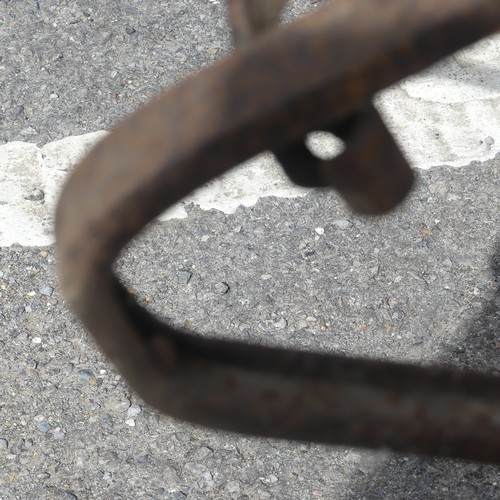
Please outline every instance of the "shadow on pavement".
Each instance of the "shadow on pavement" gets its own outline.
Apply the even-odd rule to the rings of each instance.
[[[352,484],[349,498],[370,500],[403,498],[408,499],[496,499],[500,497],[500,469],[494,466],[464,461],[418,457],[408,457],[392,454],[386,457],[378,459],[385,462],[374,470],[359,468]],[[499,374],[500,363],[498,362],[500,325],[500,240],[490,260],[491,276],[496,288],[492,297],[486,298],[480,312],[467,323],[464,337],[456,340],[459,345],[452,354],[459,366]]]

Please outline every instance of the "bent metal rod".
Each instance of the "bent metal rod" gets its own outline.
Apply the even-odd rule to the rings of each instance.
[[[230,0],[231,21],[237,47],[228,57],[165,92],[123,121],[82,160],[64,187],[57,210],[56,229],[62,287],[71,306],[103,350],[144,400],[168,415],[202,425],[261,436],[371,447],[500,463],[500,379],[482,374],[281,349],[208,338],[175,330],[142,308],[113,274],[112,265],[122,248],[154,217],[204,183],[263,150],[272,150],[292,179],[304,185],[334,187],[358,213],[383,213],[397,204],[410,189],[413,175],[371,102],[374,93],[460,49],[500,29],[500,2],[493,0],[336,0],[285,27],[274,26],[284,1],[259,0]],[[316,160],[303,149],[303,138],[311,130],[330,130],[343,139],[347,150],[337,158],[329,161]]]

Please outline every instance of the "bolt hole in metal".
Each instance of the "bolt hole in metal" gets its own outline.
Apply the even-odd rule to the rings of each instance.
[[[332,133],[324,131],[313,131],[306,135],[305,144],[309,151],[316,157],[323,160],[330,160],[340,155],[345,149],[345,143],[339,138]]]

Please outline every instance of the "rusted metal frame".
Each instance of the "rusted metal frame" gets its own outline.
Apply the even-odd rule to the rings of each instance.
[[[102,348],[133,387],[149,404],[174,417],[223,429],[266,436],[374,447],[385,446],[395,450],[500,462],[500,380],[484,375],[284,350],[209,339],[179,332],[158,320],[135,302],[113,274],[112,263],[121,250],[152,218],[208,180],[264,149],[275,149],[300,140],[307,132],[337,122],[363,108],[375,92],[500,28],[500,3],[496,0],[396,0],[339,0],[285,28],[268,32],[224,60],[155,99],[119,125],[77,167],[62,192],[56,216],[57,246],[60,258],[62,287],[70,304]]]
[[[372,103],[370,101],[354,113],[327,126],[322,127],[324,131],[332,132],[344,141],[346,151],[331,160],[323,160],[312,154],[307,147],[304,138],[272,151],[294,183],[307,187],[334,187],[355,211],[366,214],[380,214],[392,209],[404,199],[413,185],[414,175],[405,159]],[[278,24],[280,12],[286,2],[282,0],[230,0],[228,6],[233,38],[237,46],[250,43],[267,31]]]
[[[228,0],[228,9],[234,40],[237,46],[253,41],[256,37],[278,25],[280,13],[288,0]]]
[[[311,153],[305,143],[305,138],[273,150],[274,154],[294,183],[307,187],[334,187],[355,211],[366,214],[379,214],[392,209],[404,199],[413,185],[414,175],[405,159],[370,100],[349,116],[323,127],[324,131],[332,132],[344,141],[346,149],[341,155],[331,160],[322,160]],[[229,14],[234,40],[237,46],[250,43],[277,24],[281,10],[287,1],[281,0],[229,0]]]

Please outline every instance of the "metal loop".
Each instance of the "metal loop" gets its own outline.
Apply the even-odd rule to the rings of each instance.
[[[500,3],[496,0],[362,0],[339,0],[286,27],[267,31],[220,62],[158,97],[121,123],[77,167],[62,192],[56,219],[57,248],[60,258],[62,287],[70,305],[134,389],[151,405],[172,416],[221,429],[275,437],[375,447],[384,446],[396,450],[500,462],[500,380],[484,375],[285,350],[208,339],[180,332],[159,321],[136,303],[112,273],[112,264],[124,245],[158,214],[207,181],[265,149],[280,151],[299,141],[311,130],[334,127],[350,116],[369,111],[373,93],[500,28]],[[348,194],[366,179],[370,161],[364,161],[360,176],[351,177],[352,163],[346,158],[346,167],[321,165],[319,175]],[[364,148],[383,139],[370,129],[353,134]],[[364,184],[360,192],[371,192],[371,185]]]

